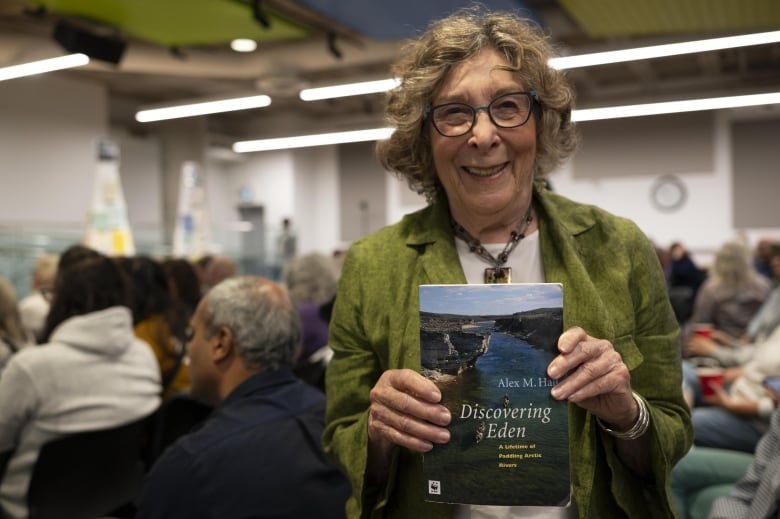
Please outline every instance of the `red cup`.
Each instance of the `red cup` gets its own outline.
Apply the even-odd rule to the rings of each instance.
[[[719,387],[723,385],[724,372],[723,368],[711,367],[701,367],[697,369],[697,373],[700,383],[703,396],[711,396],[715,394],[715,390],[714,387]]]
[[[711,338],[713,333],[713,326],[709,324],[693,324],[693,334],[700,337],[707,338]]]

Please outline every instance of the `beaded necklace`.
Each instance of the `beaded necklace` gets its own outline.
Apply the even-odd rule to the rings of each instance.
[[[451,222],[455,236],[459,237],[465,241],[469,247],[469,251],[476,254],[484,259],[493,266],[484,269],[484,283],[488,284],[499,283],[511,283],[511,267],[506,267],[502,266],[508,261],[509,256],[524,237],[529,226],[533,219],[532,206],[530,204],[523,218],[518,223],[517,227],[511,232],[509,240],[502,251],[496,258],[475,238],[462,226],[452,219]]]

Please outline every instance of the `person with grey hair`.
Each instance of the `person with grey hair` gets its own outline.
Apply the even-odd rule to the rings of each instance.
[[[584,518],[674,517],[669,494],[670,469],[692,444],[691,416],[683,398],[678,324],[668,298],[665,279],[652,243],[635,223],[593,206],[573,201],[546,188],[546,176],[575,150],[576,130],[570,116],[575,96],[563,73],[547,65],[554,51],[542,29],[514,14],[474,7],[434,22],[422,35],[405,45],[393,71],[401,84],[389,93],[386,116],[395,133],[377,144],[378,160],[428,199],[428,206],[352,244],[344,261],[330,325],[329,344],[334,353],[326,374],[327,424],[323,440],[326,450],[349,474],[353,490],[348,506],[349,517],[419,518]],[[557,340],[559,355],[547,366],[546,375],[559,381],[551,391],[552,398],[567,403],[573,501],[568,507],[456,505],[424,502],[423,456],[437,445],[460,443],[450,421],[457,408],[442,405],[440,388],[421,374],[419,286],[426,284],[477,284],[494,283],[561,283],[564,288],[564,332]],[[485,481],[476,469],[462,467],[474,481]]]
[[[332,354],[328,345],[329,319],[326,314],[328,305],[332,304],[336,291],[338,276],[337,264],[333,257],[317,252],[313,252],[293,258],[284,268],[282,278],[301,319],[303,333],[302,346],[294,369],[299,377],[324,391],[324,374]]]
[[[200,302],[190,323],[189,356],[193,396],[215,406],[215,410],[202,427],[180,439],[165,451],[152,468],[137,503],[137,519],[167,518],[254,517],[294,518],[305,517],[341,518],[345,516],[345,503],[350,491],[347,479],[323,454],[320,441],[324,426],[325,399],[322,393],[295,378],[291,369],[302,336],[298,315],[284,287],[263,277],[241,276],[225,280],[209,291]]]

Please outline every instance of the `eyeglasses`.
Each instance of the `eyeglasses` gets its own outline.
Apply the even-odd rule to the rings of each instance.
[[[475,107],[464,103],[448,103],[425,108],[426,117],[430,116],[431,121],[434,127],[443,137],[456,137],[461,136],[469,132],[475,124],[477,113],[481,110],[486,110],[491,122],[499,128],[513,128],[522,126],[529,120],[533,101],[539,102],[537,92],[533,90],[508,93],[494,99],[487,105]]]

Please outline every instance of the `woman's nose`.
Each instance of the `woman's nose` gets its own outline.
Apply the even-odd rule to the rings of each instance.
[[[471,139],[472,143],[478,146],[491,146],[497,141],[498,137],[497,126],[493,123],[486,108],[477,110],[474,123],[471,132]]]

